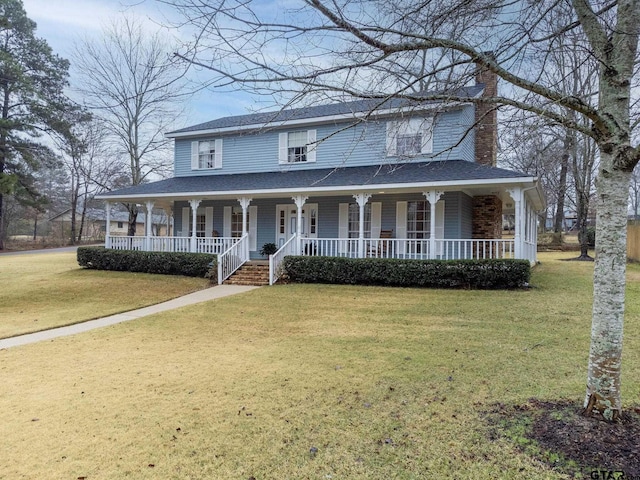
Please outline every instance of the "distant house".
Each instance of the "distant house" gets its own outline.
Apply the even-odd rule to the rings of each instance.
[[[272,258],[272,271],[286,254],[363,257],[367,256],[427,259],[490,258],[518,258],[536,261],[537,214],[545,203],[537,177],[496,167],[497,129],[495,111],[476,102],[441,103],[436,101],[412,102],[394,99],[378,104],[378,100],[362,100],[273,112],[226,117],[167,133],[175,141],[174,178],[101,194],[108,206],[120,202],[136,202],[148,211],[159,207],[176,222],[173,236],[151,238],[153,229],[148,225],[145,242],[128,237],[106,237],[106,248],[218,253],[221,282],[249,258],[259,258],[262,245],[274,242],[279,250]],[[483,95],[495,95],[497,84],[495,75],[479,71],[477,84],[463,89],[459,96],[480,100]],[[514,238],[502,239],[503,214],[514,215]]]
[[[91,208],[87,210],[83,230],[82,240],[104,240],[106,237],[106,213],[104,209],[99,209]],[[128,212],[122,209],[118,209],[111,207],[109,223],[110,223],[109,236],[126,236],[128,233]],[[69,237],[71,229],[71,210],[70,208],[49,218],[52,226],[52,233],[63,238]],[[165,214],[155,213],[151,215],[153,220],[152,227],[152,235],[157,236],[166,236],[168,232],[167,219]],[[141,212],[137,215],[136,230],[136,236],[145,236],[146,214]],[[79,228],[81,219],[81,211],[76,214],[76,228]]]

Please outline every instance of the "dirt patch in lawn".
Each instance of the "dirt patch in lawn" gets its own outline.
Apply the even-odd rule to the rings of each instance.
[[[582,409],[577,405],[568,401],[548,402],[531,399],[527,404],[515,406],[497,404],[485,415],[491,427],[490,432],[491,439],[507,438],[513,441],[519,448],[560,472],[568,474],[576,478],[618,479],[627,478],[640,478],[640,408],[627,409],[622,415],[620,422],[612,424],[595,418],[588,418],[581,415]]]

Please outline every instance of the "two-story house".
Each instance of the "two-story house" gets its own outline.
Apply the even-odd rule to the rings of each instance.
[[[373,99],[221,118],[168,133],[175,141],[174,178],[106,193],[99,197],[109,202],[136,202],[150,213],[153,208],[163,208],[175,226],[171,236],[153,237],[148,229],[144,237],[107,237],[106,248],[207,252],[219,254],[221,282],[249,258],[259,258],[262,245],[273,242],[279,250],[273,257],[272,271],[285,254],[436,259],[475,258],[521,258],[536,261],[537,212],[544,202],[536,177],[496,167],[497,130],[495,110],[476,101],[446,102],[427,101],[418,103],[397,99],[382,101]],[[495,95],[497,83],[493,75],[481,72],[475,86],[465,88],[460,97],[479,99],[484,95]],[[515,214],[515,236],[502,239],[502,217],[506,213]]]

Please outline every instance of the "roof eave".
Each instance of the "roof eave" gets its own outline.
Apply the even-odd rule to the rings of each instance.
[[[234,126],[218,128],[197,130],[168,132],[164,134],[165,137],[174,139],[212,135],[228,134],[237,132],[258,131],[262,129],[269,128],[296,127],[306,125],[310,126],[347,120],[361,120],[366,117],[381,118],[397,115],[406,111],[414,112],[418,111],[422,112],[427,111],[447,109],[448,110],[462,106],[472,104],[469,102],[461,102],[457,101],[448,103],[438,102],[423,105],[408,107],[402,107],[380,110],[373,112],[352,112],[343,114],[287,120],[262,123],[256,123],[238,126]]]
[[[499,186],[503,187],[516,186],[537,186],[537,177],[504,177],[506,178],[423,182],[383,184],[351,185],[316,187],[297,187],[289,188],[255,189],[217,191],[206,191],[184,192],[132,194],[112,195],[108,194],[96,195],[96,199],[108,201],[135,201],[149,199],[164,199],[185,200],[197,198],[228,197],[250,196],[264,198],[286,197],[291,195],[302,194],[313,196],[326,196],[348,194],[364,192],[373,193],[380,193],[399,192],[433,188],[450,191],[473,187],[490,186]]]

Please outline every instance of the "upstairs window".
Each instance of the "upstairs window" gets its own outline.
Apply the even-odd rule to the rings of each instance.
[[[306,131],[298,131],[282,133],[279,134],[279,164],[292,163],[316,162],[316,130],[308,130]]]
[[[193,141],[191,144],[191,164],[193,170],[218,169],[222,168],[222,139],[215,139],[217,140],[203,141]]]
[[[433,145],[433,118],[412,118],[404,120],[387,122],[387,156],[409,157],[432,153]]]

